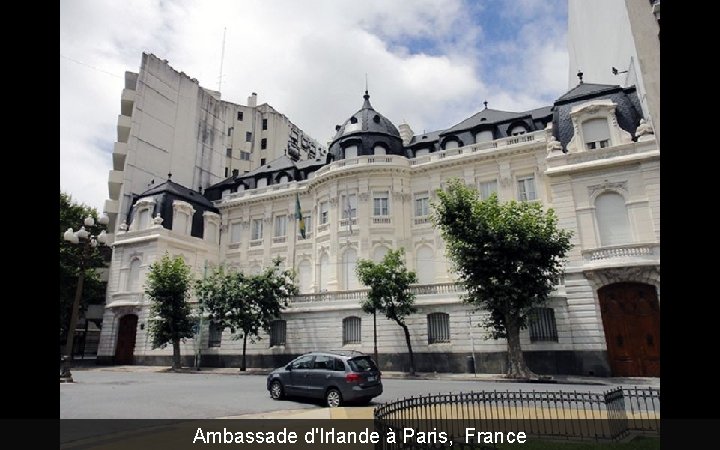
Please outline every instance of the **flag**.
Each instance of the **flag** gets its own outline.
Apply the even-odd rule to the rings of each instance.
[[[295,217],[299,224],[299,230],[301,235],[303,239],[306,239],[306,231],[305,222],[301,210],[299,198],[299,194],[296,193],[296,204]]]

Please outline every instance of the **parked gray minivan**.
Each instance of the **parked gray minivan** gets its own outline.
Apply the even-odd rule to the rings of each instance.
[[[289,396],[324,399],[328,407],[339,407],[344,402],[354,401],[367,403],[373,398],[382,394],[383,390],[381,379],[381,373],[370,356],[357,351],[345,350],[329,351],[322,352],[318,351],[305,354],[293,360],[285,366],[274,370],[267,376],[267,388],[272,398],[276,400]]]

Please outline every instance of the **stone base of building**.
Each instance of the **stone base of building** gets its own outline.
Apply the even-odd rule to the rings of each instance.
[[[606,351],[525,351],[524,355],[527,363],[531,370],[540,375],[570,375],[606,377],[611,375]],[[472,353],[421,353],[414,353],[417,372],[460,373],[473,373]],[[497,374],[507,372],[507,356],[505,352],[475,353],[475,372],[480,373]],[[274,368],[283,366],[299,355],[291,354],[247,354],[246,359],[248,368]],[[405,353],[389,354],[380,353],[378,357],[381,370],[405,372],[409,370],[409,358]],[[204,354],[201,358],[201,367],[240,367],[243,355],[218,355]],[[135,364],[157,366],[172,365],[172,355],[146,355],[134,357]],[[192,367],[196,364],[194,355],[182,355],[182,364],[186,367]],[[112,364],[112,357],[98,357],[97,364]]]

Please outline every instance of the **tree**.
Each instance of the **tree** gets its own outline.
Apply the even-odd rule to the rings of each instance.
[[[524,361],[519,338],[520,330],[526,328],[529,314],[536,307],[543,305],[563,272],[563,260],[570,249],[571,232],[558,228],[557,218],[552,209],[545,212],[539,202],[499,202],[496,193],[484,201],[480,200],[476,190],[456,179],[451,181],[446,191],[438,190],[439,203],[434,205],[433,219],[447,245],[447,252],[467,290],[464,301],[489,311],[490,316],[485,326],[490,329],[494,338],[507,338],[508,364],[507,376],[513,378],[529,378],[534,376]]]
[[[410,374],[415,375],[415,366],[409,331],[405,321],[407,316],[416,312],[414,304],[415,295],[409,291],[409,285],[417,282],[416,272],[407,270],[404,260],[404,249],[389,251],[380,263],[362,259],[358,261],[356,271],[361,282],[370,288],[367,299],[361,306],[364,312],[380,311],[385,314],[387,318],[393,320],[403,329],[410,359]]]
[[[192,278],[190,268],[179,255],[172,259],[166,252],[161,260],[155,262],[151,265],[147,278],[145,293],[151,300],[151,318],[149,328],[153,348],[164,348],[168,343],[172,343],[173,349],[173,356],[172,369],[177,370],[181,368],[180,341],[194,336],[193,327],[194,321],[190,313],[190,307],[187,301],[188,290],[191,284]]]
[[[91,216],[97,219],[98,215],[96,210],[83,204],[76,203],[69,194],[60,192],[59,231],[59,272],[60,277],[59,308],[59,329],[60,343],[65,341],[70,320],[70,316],[80,272],[80,267],[84,266],[84,277],[80,310],[84,311],[88,304],[103,304],[105,299],[105,290],[98,274],[94,267],[103,266],[103,257],[99,247],[94,249],[86,258],[84,265],[81,261],[82,255],[82,247],[63,240],[63,233],[69,228],[77,229],[82,226],[85,218]],[[87,230],[94,235],[98,235],[101,228],[97,224]]]
[[[207,278],[197,281],[195,288],[201,307],[201,312],[208,311],[209,319],[217,326],[230,329],[234,339],[243,339],[243,347],[241,371],[246,371],[246,347],[248,338],[252,344],[259,338],[261,329],[269,332],[273,320],[277,318],[290,297],[299,293],[294,281],[294,273],[290,270],[279,270],[280,260],[276,259],[271,267],[267,268],[261,275],[248,276],[240,272],[227,272],[222,266],[218,268]]]

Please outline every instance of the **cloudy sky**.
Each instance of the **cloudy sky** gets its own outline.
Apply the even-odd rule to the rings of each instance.
[[[548,104],[567,90],[567,0],[215,0],[62,0],[60,6],[60,188],[78,200],[101,211],[108,194],[107,177],[110,170],[125,71],[138,72],[142,51],[152,53],[199,81],[202,87],[218,90],[224,30],[226,34],[221,96],[228,101],[245,105],[250,92],[258,92],[258,103],[267,102],[323,144],[334,134],[334,127],[361,107],[366,72],[373,106],[396,124],[407,122],[416,133],[447,128],[482,109],[486,99],[491,109],[524,110]]]

